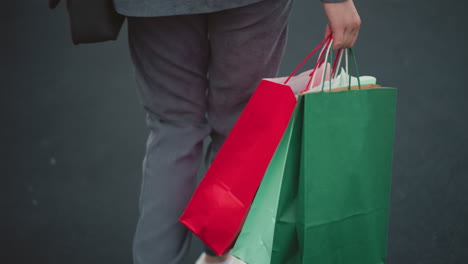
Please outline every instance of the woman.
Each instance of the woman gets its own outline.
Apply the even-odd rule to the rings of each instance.
[[[202,142],[208,136],[212,137],[206,161],[210,162],[222,144],[261,78],[276,76],[286,43],[288,19],[293,0],[114,0],[117,11],[128,17],[128,29],[130,50],[136,73],[140,97],[147,114],[147,124],[150,129],[143,166],[143,178],[140,197],[140,214],[134,239],[133,250],[135,264],[181,264],[190,244],[190,232],[178,221],[196,186],[196,174],[202,160]],[[360,19],[352,0],[324,0],[323,6],[329,21],[325,35],[333,34],[333,49],[352,47],[355,43],[360,26]],[[208,249],[196,263],[235,263],[229,255],[218,256]]]

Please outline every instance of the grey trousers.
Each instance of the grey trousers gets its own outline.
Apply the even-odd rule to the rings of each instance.
[[[287,23],[293,0],[266,0],[246,6],[212,13],[161,17],[128,17],[128,28],[130,51],[135,70],[141,101],[147,114],[147,125],[150,129],[143,166],[143,174],[139,207],[140,213],[133,244],[134,264],[181,264],[190,244],[191,234],[178,220],[187,204],[197,184],[196,174],[203,160],[202,153],[203,140],[208,136],[212,138],[207,159],[208,163],[219,149],[261,79],[276,76],[285,47],[287,36]]]

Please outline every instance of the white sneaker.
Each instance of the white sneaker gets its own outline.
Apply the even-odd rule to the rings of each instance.
[[[226,261],[224,262],[227,264],[244,264],[246,263],[242,261],[230,255],[229,255]],[[204,253],[202,253],[195,263],[196,264],[206,264],[205,259],[206,254]]]

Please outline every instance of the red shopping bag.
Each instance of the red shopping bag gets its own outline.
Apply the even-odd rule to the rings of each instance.
[[[232,247],[239,233],[263,176],[288,124],[296,103],[296,97],[290,86],[268,80],[262,80],[243,111],[192,197],[182,216],[179,220],[196,235],[217,254],[222,255]],[[325,39],[306,60],[321,46],[329,39]],[[303,63],[290,75],[292,76]]]

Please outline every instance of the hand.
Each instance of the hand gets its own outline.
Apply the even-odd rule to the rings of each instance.
[[[361,20],[359,15],[352,0],[346,0],[342,2],[327,3],[323,3],[324,9],[326,14],[328,18],[329,23],[326,28],[325,33],[325,38],[332,34],[333,38],[333,49],[350,48],[354,45],[357,39],[361,23]]]

